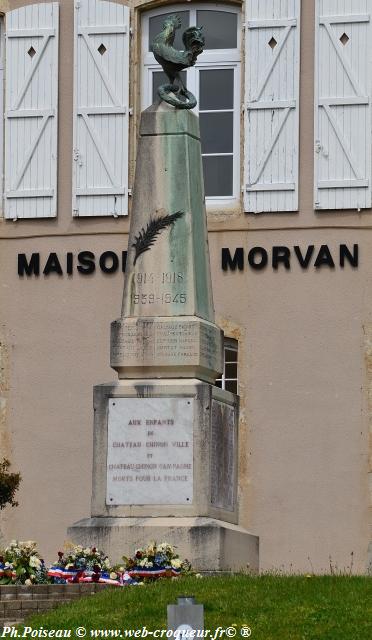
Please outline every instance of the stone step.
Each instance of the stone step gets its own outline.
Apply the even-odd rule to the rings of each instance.
[[[108,586],[104,584],[98,584],[86,583],[84,584],[45,585],[34,585],[30,586],[18,585],[0,585],[0,603],[7,600],[30,599],[62,599],[65,597],[69,598],[73,595],[77,595],[81,597],[102,590]]]
[[[65,603],[68,603],[77,598],[63,598],[65,599],[53,600],[14,600],[0,603],[0,607],[4,604],[4,608],[0,608],[0,623],[1,625],[5,619],[16,618],[29,616],[40,612],[44,612]]]
[[[106,588],[106,584],[86,583],[84,584],[46,585],[34,585],[30,586],[18,585],[0,585],[0,630],[5,626],[12,626],[23,623],[25,619],[35,614],[45,612],[62,604],[71,602],[82,597],[92,595]]]

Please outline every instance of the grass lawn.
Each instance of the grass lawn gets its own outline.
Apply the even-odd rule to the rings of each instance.
[[[312,639],[331,640],[372,640],[372,579],[367,577],[327,576],[321,577],[283,576],[269,576],[251,577],[239,575],[234,577],[186,578],[176,581],[165,580],[139,587],[113,588],[63,606],[47,614],[31,617],[27,622],[28,626],[55,629],[74,629],[83,626],[87,628],[87,638],[91,638],[90,629],[140,629],[145,625],[149,630],[166,629],[166,605],[175,602],[177,595],[194,595],[199,603],[204,604],[205,616],[205,628],[214,631],[219,627],[237,626],[236,638],[241,638],[240,627],[247,624],[251,629],[252,640],[308,640]]]

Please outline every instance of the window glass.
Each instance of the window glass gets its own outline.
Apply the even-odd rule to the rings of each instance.
[[[225,390],[229,391],[236,394],[237,392],[237,381],[235,380],[226,380],[225,383]]]
[[[197,25],[203,27],[206,45],[206,49],[218,49],[237,48],[237,14],[221,11],[199,10],[197,12]]]
[[[222,196],[232,196],[233,190],[233,157],[232,156],[203,156],[203,168],[204,174],[205,196],[213,196],[217,197]]]
[[[234,69],[217,69],[215,70],[200,70],[200,85],[199,110],[210,110],[233,109],[234,91]]]
[[[233,153],[233,112],[216,112],[214,113],[200,113],[200,126],[202,153],[206,154],[211,153]]]
[[[226,379],[237,378],[237,363],[231,364],[226,363],[225,366],[225,377],[228,378]]]
[[[204,173],[205,193],[206,197],[227,197],[233,195],[233,164],[234,122],[233,102],[234,92],[234,69],[212,69],[210,70],[200,70],[199,77],[199,84],[200,106],[199,114]],[[230,154],[223,156],[218,154]]]
[[[225,349],[225,362],[237,362],[237,349],[232,350],[227,347]]]
[[[164,21],[167,16],[177,14],[181,20],[181,27],[177,29],[173,46],[177,49],[181,50],[185,49],[182,40],[182,35],[185,30],[189,27],[189,11],[178,11],[176,12],[166,13],[149,18],[149,45],[148,50],[151,51],[151,44],[153,40],[162,30]]]

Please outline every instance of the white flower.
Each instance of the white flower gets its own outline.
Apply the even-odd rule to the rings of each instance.
[[[153,566],[153,562],[149,561],[146,561],[144,565],[145,568],[152,568]]]
[[[123,566],[120,566],[118,569],[119,572],[123,573],[125,570]]]
[[[181,567],[181,563],[180,559],[176,558],[175,558],[171,560],[171,566],[176,569],[182,568]]]
[[[25,581],[25,585],[30,586],[32,583],[33,582],[29,579],[26,579]]]
[[[31,567],[38,569],[41,565],[41,560],[36,556],[34,555],[30,557],[29,563]]]
[[[86,555],[91,555],[91,552],[92,554],[90,547],[89,549],[88,547],[84,549],[83,552]]]
[[[110,575],[110,579],[114,580],[117,579],[117,574],[115,572],[111,572]]]
[[[27,541],[21,542],[20,545],[27,549],[34,550],[32,549],[36,548],[37,544],[35,541],[29,540]]]

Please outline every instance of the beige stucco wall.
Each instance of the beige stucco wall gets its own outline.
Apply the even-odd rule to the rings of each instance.
[[[261,537],[261,569],[329,570],[329,559],[342,570],[349,564],[353,551],[355,571],[365,570],[368,543],[372,538],[368,483],[368,454],[372,460],[368,431],[371,422],[372,262],[372,211],[313,212],[313,80],[314,0],[302,1],[300,149],[300,208],[298,213],[246,216],[239,207],[228,215],[209,211],[211,262],[216,314],[228,334],[239,337],[240,385],[242,408],[240,431],[240,523]],[[71,207],[73,0],[60,0],[60,46],[58,219],[11,222],[0,220],[0,403],[0,447],[23,476],[18,508],[2,511],[0,529],[7,540],[13,537],[38,539],[44,556],[52,560],[65,538],[67,526],[90,513],[92,442],[92,385],[116,379],[109,365],[109,324],[120,312],[123,274],[105,275],[98,270],[89,277],[79,274],[20,279],[17,274],[17,254],[39,251],[45,259],[52,250],[62,257],[69,251],[92,250],[97,256],[107,250],[122,251],[127,245],[128,219],[72,219]],[[328,244],[336,259],[339,243],[360,244],[360,268],[302,270],[292,257],[292,270],[266,268],[262,271],[225,272],[221,271],[221,248],[263,246],[270,252],[272,245],[300,246]],[[142,1],[133,3],[134,36],[131,41],[131,103],[135,111],[131,125],[131,177],[133,173],[136,127],[139,115],[139,14],[136,8],[156,5]],[[0,4],[14,8],[28,3],[11,0]]]

